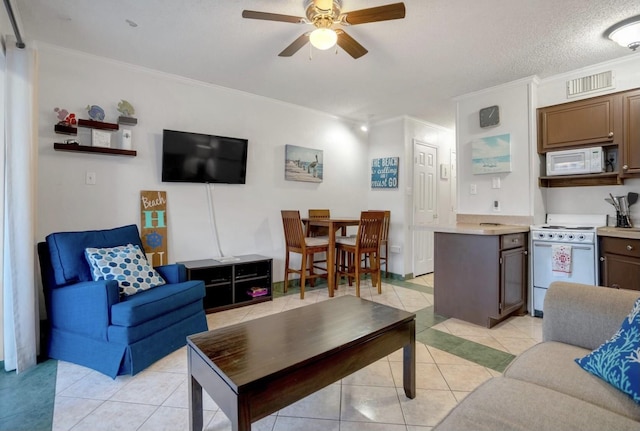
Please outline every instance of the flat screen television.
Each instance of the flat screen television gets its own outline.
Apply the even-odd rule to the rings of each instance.
[[[246,176],[247,151],[248,143],[247,139],[234,138],[164,129],[163,133],[162,160],[162,182],[169,182],[245,184]]]

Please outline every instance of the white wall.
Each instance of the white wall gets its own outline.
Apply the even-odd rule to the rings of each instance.
[[[457,98],[456,127],[456,152],[458,171],[458,214],[481,214],[523,216],[533,216],[535,204],[532,196],[536,187],[530,171],[536,165],[532,160],[535,149],[535,143],[530,125],[533,114],[532,96],[535,91],[536,78],[529,78],[461,96]],[[476,175],[472,174],[472,161],[471,143],[480,138],[494,136],[509,133],[511,148],[511,172],[507,173]],[[500,125],[482,130],[479,125],[479,109],[497,104],[500,109]],[[491,187],[493,177],[500,178],[501,188],[495,189]],[[500,201],[500,211],[496,213],[493,209],[493,200]],[[477,189],[477,195],[470,194],[470,187],[473,183]]]
[[[371,126],[369,134],[369,165],[372,159],[384,157],[400,157],[399,170],[399,183],[397,189],[371,189],[369,184],[368,202],[371,209],[391,209],[390,246],[400,246],[400,254],[390,253],[389,271],[404,276],[413,272],[413,240],[412,236],[413,210],[413,144],[415,140],[438,147],[438,163],[443,163],[451,167],[451,153],[454,147],[454,134],[452,130],[410,117],[402,117],[379,122]],[[447,180],[439,179],[437,192],[439,221],[444,224],[455,218],[453,201],[456,187],[451,188],[451,177]]]
[[[369,146],[368,165],[370,169],[372,159],[387,157],[399,157],[398,189],[372,189],[370,183],[370,170],[369,174],[369,181],[367,185],[367,197],[370,209],[391,210],[391,220],[389,234],[389,246],[400,246],[401,254],[390,253],[387,263],[389,272],[397,274],[405,274],[404,261],[402,254],[411,251],[406,247],[405,230],[404,190],[407,185],[406,171],[411,167],[404,151],[404,121],[401,117],[385,121],[370,125],[369,134]]]
[[[634,53],[615,61],[607,62],[541,80],[538,89],[538,107],[544,107],[614,92],[622,91],[640,87],[640,56]],[[612,206],[603,200],[611,193],[616,196],[625,195],[629,192],[640,192],[640,179],[626,179],[624,185],[614,186],[573,187],[549,188],[546,192],[546,207],[548,213],[577,213],[608,214],[613,217],[613,224],[615,224],[615,211]],[[607,91],[587,95],[583,97],[567,99],[565,86],[567,80],[587,76],[609,70],[613,70],[615,79],[615,88]],[[631,218],[635,225],[640,224],[640,204],[631,207]]]
[[[39,48],[39,166],[37,239],[42,240],[49,232],[108,228],[131,223],[140,224],[139,194],[141,190],[166,190],[168,197],[169,261],[211,258],[218,255],[207,203],[207,186],[202,184],[161,183],[160,178],[162,129],[171,129],[245,138],[249,139],[249,150],[246,185],[214,185],[211,191],[222,251],[227,255],[258,253],[274,258],[274,281],[283,280],[284,245],[280,209],[299,209],[304,217],[308,208],[329,208],[337,215],[355,215],[370,206],[363,190],[368,187],[369,171],[366,138],[351,124],[329,115],[241,92],[189,80],[40,43]],[[55,107],[65,108],[82,118],[88,118],[85,107],[95,103],[106,110],[106,121],[116,122],[116,105],[122,98],[130,101],[136,109],[137,125],[133,127],[133,143],[137,158],[53,151],[53,143],[63,141],[67,136],[54,134]],[[325,167],[323,184],[284,181],[284,148],[286,143],[323,150]],[[97,185],[85,185],[85,172],[96,172]]]

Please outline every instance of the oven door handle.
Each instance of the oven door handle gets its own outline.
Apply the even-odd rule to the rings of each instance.
[[[572,246],[572,249],[587,250],[591,250],[592,248],[593,247],[585,246]],[[540,244],[534,243],[534,247],[552,247],[552,245],[550,244]]]

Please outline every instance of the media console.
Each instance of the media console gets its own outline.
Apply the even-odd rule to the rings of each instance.
[[[264,256],[252,254],[230,258],[210,259],[178,262],[186,266],[187,278],[191,280],[202,280],[205,284],[206,294],[204,300],[204,308],[207,313],[272,300],[272,259]]]

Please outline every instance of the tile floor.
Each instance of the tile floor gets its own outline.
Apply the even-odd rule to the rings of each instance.
[[[262,431],[304,430],[309,431],[410,431],[429,430],[468,393],[488,379],[499,374],[516,355],[541,340],[541,319],[526,317],[514,317],[490,330],[458,320],[433,316],[433,279],[432,274],[406,282],[390,280],[383,284],[383,295],[378,295],[367,281],[361,288],[364,298],[417,313],[417,396],[414,400],[406,399],[402,387],[401,350],[318,392],[255,423],[252,429]],[[58,362],[52,430],[56,431],[145,430],[188,430],[188,414],[186,348],[182,348],[135,376],[121,376],[113,380],[92,370],[65,362]],[[273,301],[207,315],[210,328],[216,328],[328,299],[326,288],[307,291],[302,301],[294,291],[287,295],[276,295]],[[205,429],[211,431],[231,430],[230,422],[205,392]],[[353,294],[354,289],[341,285],[336,295]]]

